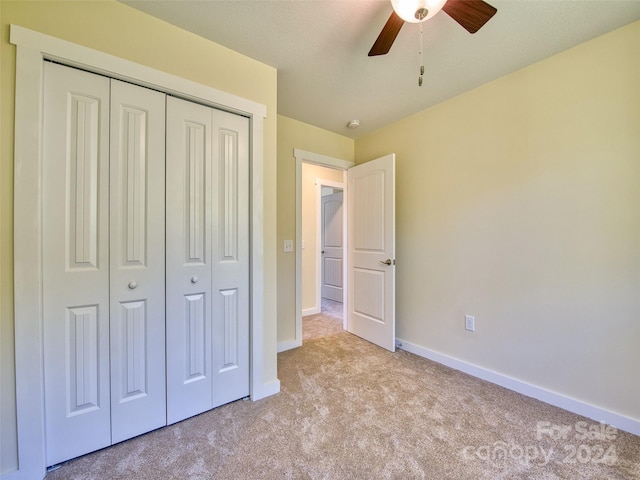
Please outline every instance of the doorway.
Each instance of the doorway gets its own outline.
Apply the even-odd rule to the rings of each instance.
[[[303,319],[302,323],[303,341],[342,332],[344,328],[343,306],[344,302],[344,271],[345,219],[343,211],[344,184],[333,180],[326,180],[329,176],[339,179],[343,176],[341,171],[320,166],[303,164],[303,211],[302,226],[303,238],[302,263]],[[314,306],[304,308],[312,302]]]
[[[280,344],[277,350],[282,351],[302,346],[302,255],[303,247],[302,224],[302,180],[303,164],[308,163],[341,171],[344,189],[344,209],[347,219],[345,231],[345,251],[349,251],[348,260],[345,264],[344,276],[347,293],[343,297],[343,329],[355,334],[392,352],[395,350],[395,154],[390,154],[356,166],[352,162],[294,149],[296,161],[296,310],[295,340]]]
[[[320,233],[320,215],[316,213],[320,210],[322,186],[343,191],[343,211],[346,211],[346,170],[354,166],[353,162],[295,149],[294,153],[296,160],[296,323],[296,340],[287,344],[283,350],[303,345],[303,316],[309,318],[313,315],[322,315],[322,296],[320,288],[322,280],[320,276],[322,255],[319,246],[321,242]],[[343,293],[343,302],[331,304],[332,310],[341,322],[341,329],[346,329],[345,311],[348,300]],[[343,224],[343,235],[346,236],[346,228]],[[304,221],[312,217],[312,224]],[[302,228],[311,226],[310,232]],[[303,261],[309,267],[303,269]],[[345,269],[343,264],[343,278],[345,278]]]
[[[302,300],[302,316],[305,318],[322,313],[322,305],[330,301],[342,306],[343,300],[342,280],[344,276],[343,267],[344,224],[343,211],[343,171],[319,165],[303,162],[302,168],[301,185],[302,192],[301,199],[301,244],[302,274],[301,278]],[[334,304],[331,311],[337,310]],[[342,319],[341,311],[338,318]]]

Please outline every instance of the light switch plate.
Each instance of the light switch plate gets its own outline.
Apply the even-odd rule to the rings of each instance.
[[[468,331],[474,332],[475,330],[475,317],[470,315],[465,315],[465,329]]]
[[[287,253],[293,252],[293,241],[291,240],[284,240],[284,252]]]

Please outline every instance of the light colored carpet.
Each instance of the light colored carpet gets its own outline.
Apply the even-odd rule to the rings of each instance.
[[[321,300],[321,313],[316,315],[311,315],[303,317],[303,325],[302,329],[303,335],[303,342],[307,340],[335,334],[343,332],[343,305],[344,304],[323,298]]]
[[[393,354],[345,332],[328,330],[327,334],[305,340],[302,347],[278,354],[281,394],[257,402],[239,401],[67,463],[47,475],[47,479],[321,479],[325,480],[394,479],[628,479],[640,479],[640,437],[609,430],[599,438],[581,439],[583,428],[597,430],[601,426],[591,421],[402,351]]]

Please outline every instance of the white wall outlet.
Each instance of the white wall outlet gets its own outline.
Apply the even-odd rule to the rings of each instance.
[[[475,316],[465,315],[465,329],[468,331],[475,332]]]
[[[284,240],[284,252],[287,253],[293,252],[293,240]]]

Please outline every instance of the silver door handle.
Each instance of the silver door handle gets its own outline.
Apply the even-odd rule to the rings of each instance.
[[[137,287],[137,283],[135,281],[131,281],[128,285],[128,288],[132,290],[136,288]]]
[[[198,278],[197,276],[193,276],[191,279],[191,283],[195,284],[196,283],[197,283],[199,279]]]
[[[385,264],[383,265],[391,266],[392,264],[392,260],[390,259],[388,259],[384,261],[380,261],[380,264]]]

